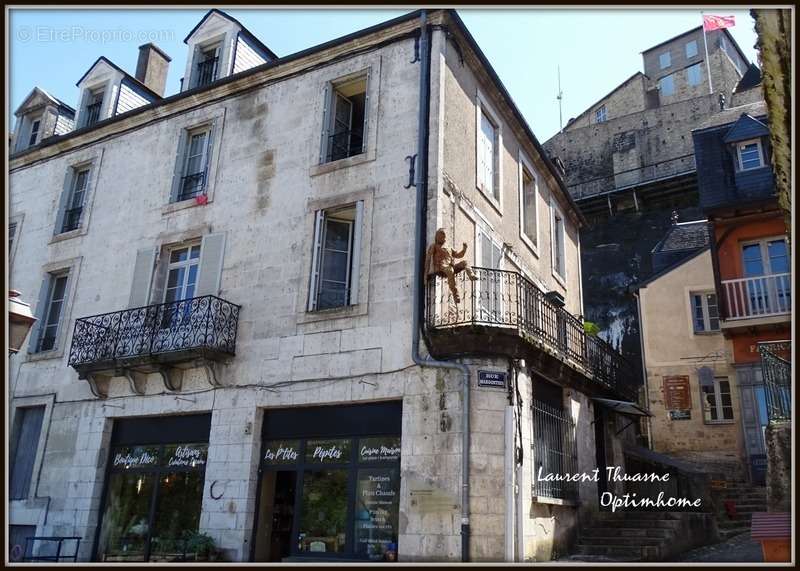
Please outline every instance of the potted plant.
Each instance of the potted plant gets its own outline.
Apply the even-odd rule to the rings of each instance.
[[[201,561],[215,561],[217,557],[217,551],[214,539],[210,536],[204,533],[196,532],[189,532],[186,537],[186,542],[187,552],[195,554],[196,560]]]

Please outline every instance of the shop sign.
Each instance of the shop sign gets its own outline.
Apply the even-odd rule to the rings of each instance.
[[[283,440],[281,441],[273,441],[265,443],[265,449],[263,458],[263,462],[268,465],[279,465],[294,464],[298,461],[300,450],[300,440]]]
[[[198,468],[206,465],[207,455],[207,444],[181,444],[183,445],[168,446],[165,451],[166,466],[171,467],[181,467]]]
[[[372,438],[363,438],[359,440],[359,461],[365,463],[381,461],[399,461],[401,452],[400,437],[374,437]]]
[[[691,420],[691,410],[670,410],[670,420],[674,421],[679,420]]]
[[[313,463],[345,463],[350,461],[350,451],[351,439],[326,439],[324,440],[308,440],[306,444],[306,462]]]
[[[480,370],[478,372],[478,386],[482,387],[506,389],[506,381],[507,373],[503,372],[486,371]]]
[[[665,376],[663,379],[663,387],[665,408],[669,410],[684,411],[691,409],[691,401],[689,377],[685,375],[679,376]]]
[[[117,450],[113,456],[112,463],[113,467],[121,467],[126,469],[131,468],[137,468],[157,465],[158,461],[158,449],[155,447],[143,448],[145,447],[125,447]]]

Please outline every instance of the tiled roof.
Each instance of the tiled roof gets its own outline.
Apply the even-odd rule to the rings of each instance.
[[[734,123],[742,114],[747,114],[754,118],[765,117],[767,113],[766,103],[763,100],[752,103],[723,110],[713,115],[708,119],[699,125],[694,131]]]
[[[706,219],[684,223],[680,223],[672,226],[665,236],[656,246],[652,253],[688,251],[708,247],[709,243],[709,237],[707,223]]]

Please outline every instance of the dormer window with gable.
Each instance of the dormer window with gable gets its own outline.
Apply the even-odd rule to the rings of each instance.
[[[201,20],[184,40],[189,49],[185,75],[181,82],[181,91],[205,87],[224,77],[255,67],[278,57],[262,43],[238,21],[220,10],[211,9]]]
[[[15,112],[16,124],[14,131],[14,139],[10,148],[12,152],[20,152],[35,146],[51,136],[65,134],[73,129],[75,110],[39,88],[34,88]]]

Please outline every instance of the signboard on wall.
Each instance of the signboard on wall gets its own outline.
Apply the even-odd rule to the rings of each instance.
[[[670,416],[670,420],[674,421],[679,420],[691,420],[691,410],[670,410],[669,412]]]
[[[490,371],[478,370],[478,387],[484,387],[504,389],[506,388],[506,381],[507,373],[503,372]]]
[[[667,376],[663,377],[663,388],[665,408],[671,411],[686,411],[691,409],[691,399],[689,377],[688,375],[680,375],[678,376]]]

